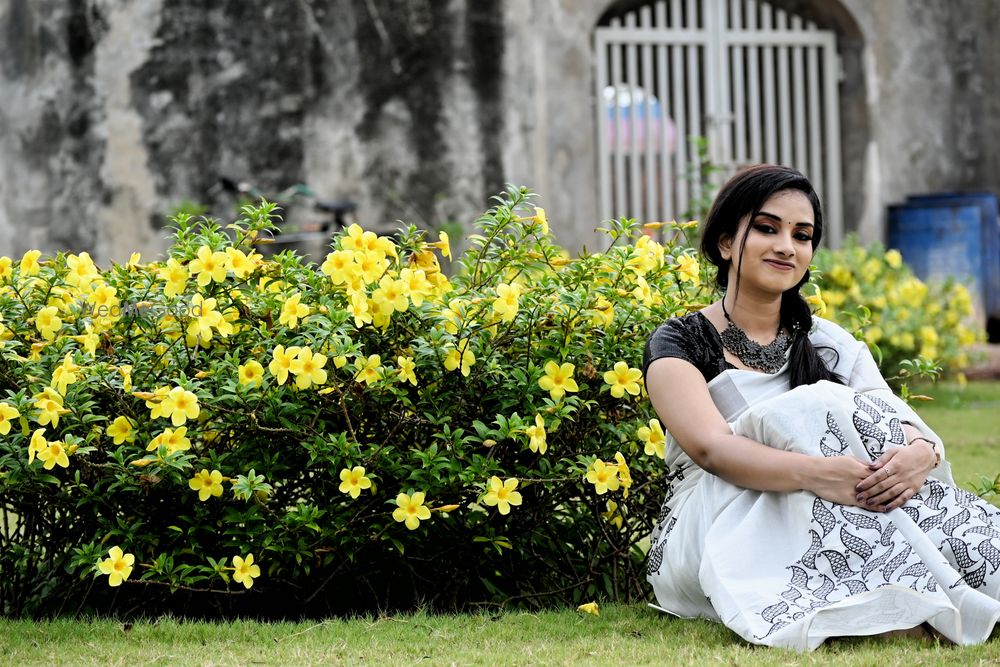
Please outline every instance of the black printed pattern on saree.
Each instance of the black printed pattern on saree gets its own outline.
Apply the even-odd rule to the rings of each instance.
[[[650,551],[647,557],[647,576],[652,576],[659,573],[663,563],[663,554],[667,538],[676,523],[676,517],[671,516],[672,512],[671,502],[675,494],[675,483],[684,480],[685,465],[682,464],[671,470],[665,477],[666,487],[665,499],[662,503],[656,525],[651,535],[651,541],[655,546]]]
[[[996,579],[1000,564],[1000,510],[966,491],[930,478],[921,490],[902,509],[924,533],[928,535],[959,575],[953,582],[937,582],[888,517],[859,508],[848,507],[817,498],[813,502],[809,532],[810,546],[798,560],[787,568],[791,573],[787,588],[758,614],[770,628],[756,639],[761,640],[817,610],[856,595],[888,585],[908,587],[919,592],[935,592],[942,583],[952,588],[964,584],[978,590]],[[879,456],[887,444],[901,444],[905,439],[894,410],[877,398],[858,395],[852,426],[861,436],[873,460]],[[832,415],[827,414],[827,430],[819,444],[824,456],[842,455],[848,448],[843,432]]]

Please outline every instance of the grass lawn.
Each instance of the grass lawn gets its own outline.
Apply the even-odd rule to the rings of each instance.
[[[536,613],[512,611],[496,615],[477,614],[436,616],[419,613],[379,618],[272,624],[249,622],[219,623],[190,623],[168,618],[130,624],[101,620],[37,622],[0,620],[0,665],[413,665],[644,665],[878,665],[1000,665],[1000,637],[982,646],[963,648],[939,645],[928,638],[856,639],[833,641],[808,654],[751,646],[717,623],[676,619],[638,604],[605,606],[598,617],[563,609]],[[920,390],[937,400],[915,406],[928,423],[944,438],[957,482],[966,487],[982,474],[994,477],[1000,470],[1000,383],[980,382],[963,388],[946,384]]]

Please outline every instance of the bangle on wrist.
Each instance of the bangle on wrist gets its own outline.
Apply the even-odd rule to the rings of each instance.
[[[935,442],[923,436],[916,436],[907,443],[907,446],[911,445],[915,442],[920,441],[926,442],[930,445],[935,456],[935,462],[933,468],[937,468],[940,464],[942,456],[940,452],[938,443]]]

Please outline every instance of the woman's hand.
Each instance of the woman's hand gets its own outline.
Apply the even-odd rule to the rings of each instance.
[[[881,457],[868,466],[870,474],[857,485],[857,504],[868,509],[879,511],[888,511],[902,506],[922,487],[935,464],[937,458],[931,445],[919,440],[910,445],[886,450]]]
[[[810,474],[810,484],[808,490],[823,499],[843,505],[865,507],[858,499],[857,487],[871,475],[871,469],[866,463],[852,456],[837,456],[826,458],[816,457],[817,468]]]

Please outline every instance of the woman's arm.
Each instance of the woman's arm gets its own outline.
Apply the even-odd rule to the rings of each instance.
[[[807,490],[827,500],[847,505],[858,505],[856,487],[872,472],[861,460],[846,456],[823,458],[775,449],[733,433],[713,402],[703,376],[693,365],[682,359],[668,357],[655,360],[649,365],[646,377],[646,387],[652,403],[663,424],[694,463],[703,469],[741,487],[758,490],[787,492]]]

